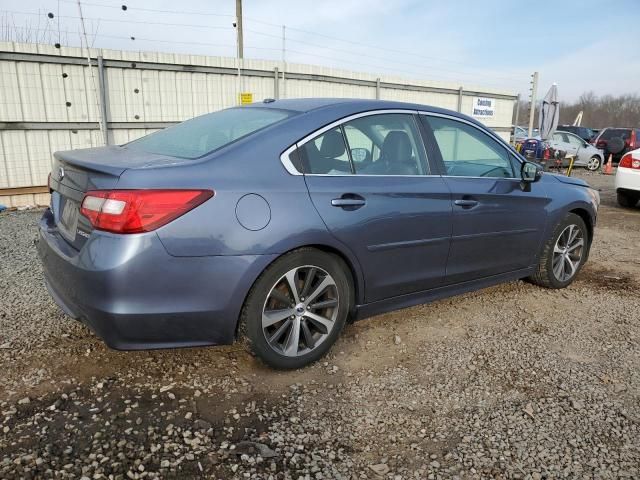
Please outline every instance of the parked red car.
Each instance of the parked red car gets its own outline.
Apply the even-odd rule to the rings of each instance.
[[[609,127],[602,130],[599,134],[594,143],[597,148],[603,150],[605,157],[605,162],[611,153],[614,162],[618,163],[627,152],[640,148],[640,129],[636,128],[613,128]]]

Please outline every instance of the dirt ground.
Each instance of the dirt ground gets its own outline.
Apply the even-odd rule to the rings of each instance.
[[[577,173],[601,191],[602,201],[591,257],[576,281],[566,290],[547,290],[519,281],[369,319],[347,327],[327,358],[300,371],[278,372],[266,368],[239,346],[147,352],[111,351],[86,328],[63,315],[46,294],[33,243],[39,211],[0,214],[0,478],[346,478],[640,478],[640,209],[622,209],[616,205],[612,177],[581,172]]]

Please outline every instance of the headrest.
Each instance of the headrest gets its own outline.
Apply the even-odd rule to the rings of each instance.
[[[405,131],[390,131],[385,138],[382,148],[382,156],[388,161],[392,161],[396,160],[400,161],[404,161],[411,158],[412,154],[412,147],[410,139],[408,135]]]
[[[320,147],[320,152],[323,157],[328,158],[337,158],[341,156],[345,153],[345,146],[344,139],[341,132],[338,130],[332,130],[325,133],[323,137],[322,143]]]

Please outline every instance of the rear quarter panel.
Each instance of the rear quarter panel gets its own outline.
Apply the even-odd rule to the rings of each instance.
[[[281,153],[311,131],[335,120],[335,109],[332,114],[319,112],[312,115],[302,114],[223,149],[200,161],[186,162],[176,166],[130,169],[121,175],[117,188],[193,188],[214,189],[215,196],[188,213],[157,230],[157,234],[169,254],[175,256],[197,256],[266,255],[281,254],[304,245],[322,245],[340,251],[352,265],[358,281],[362,281],[361,269],[355,257],[349,248],[330,234],[311,202],[303,175],[290,175],[279,161]],[[257,230],[246,229],[238,220],[237,211],[239,200],[248,194],[258,194],[268,205],[267,225]]]

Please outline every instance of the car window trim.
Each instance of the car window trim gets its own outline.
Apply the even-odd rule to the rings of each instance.
[[[580,147],[582,147],[586,141],[581,137],[573,132],[566,131],[563,133],[567,134],[567,138],[569,139],[569,143],[571,143],[570,139],[572,137],[580,141],[579,142]]]
[[[356,174],[355,167],[352,157],[351,149],[348,141],[344,127],[344,124],[340,124],[339,127],[343,140],[343,141],[348,158],[351,172],[352,176]]]
[[[472,122],[460,117],[436,112],[418,111],[419,115],[438,117],[460,122],[469,125],[473,127],[497,141],[500,146],[504,149],[508,159],[513,154],[514,158],[520,162],[520,168],[525,161],[520,158],[520,154],[505,143],[503,139],[487,128],[479,126]],[[450,178],[463,178],[484,179],[507,180],[516,180],[521,181],[521,177],[493,177],[446,175],[443,169],[443,174],[439,176]],[[509,159],[509,164],[513,167],[512,163]],[[442,161],[441,156],[440,159]]]
[[[418,132],[418,140],[422,145],[423,151],[429,163],[426,147],[420,131],[418,123],[415,117],[420,111],[413,109],[383,109],[381,110],[374,110],[353,114],[335,121],[322,127],[307,135],[292,145],[283,152],[280,157],[281,162],[289,174],[296,176],[318,176],[341,177],[421,177],[437,177],[442,176],[437,174],[419,175],[394,175],[354,174],[327,174],[305,173],[297,170],[290,158],[290,154],[307,143],[333,128],[338,127],[342,129],[342,125],[356,119],[373,115],[392,114],[403,114],[412,116]],[[429,171],[431,172],[431,165],[428,164]],[[348,142],[345,146],[348,148]]]

